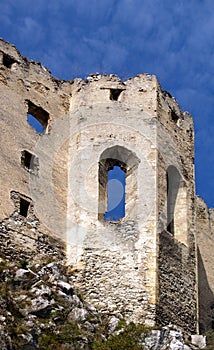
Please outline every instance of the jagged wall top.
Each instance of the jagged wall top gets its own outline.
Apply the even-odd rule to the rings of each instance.
[[[48,92],[47,90],[51,88],[56,92],[61,90],[70,97],[73,96],[72,108],[78,108],[80,104],[83,105],[99,103],[103,103],[109,99],[116,100],[128,106],[134,105],[137,108],[144,108],[143,103],[146,98],[146,105],[147,103],[148,112],[157,113],[158,106],[153,102],[158,100],[153,98],[158,95],[159,102],[163,103],[163,99],[166,107],[169,109],[168,114],[173,116],[178,126],[178,119],[189,119],[189,114],[185,112],[181,112],[178,104],[175,99],[167,92],[162,90],[156,76],[148,74],[140,74],[134,77],[130,78],[123,82],[119,77],[113,74],[106,75],[102,75],[98,73],[92,74],[85,79],[77,78],[73,80],[69,81],[58,79],[52,76],[50,71],[39,62],[32,61],[22,56],[15,46],[7,42],[0,38],[0,50],[2,58],[1,60],[3,63],[3,56],[6,55],[11,61],[10,69],[13,73],[17,72],[17,75],[22,75],[24,81],[27,89],[29,90],[29,86],[27,86],[28,80],[35,79],[36,74],[36,80],[47,87],[46,89],[41,86],[41,90],[45,91],[46,96]],[[118,95],[116,99],[111,96],[113,90],[118,92]],[[82,102],[76,102],[75,96],[78,95],[78,101],[80,93],[82,97]],[[2,81],[5,77],[1,76]],[[1,69],[1,71],[4,67],[4,63]],[[11,79],[8,74],[7,78]],[[69,106],[67,102],[67,109]]]

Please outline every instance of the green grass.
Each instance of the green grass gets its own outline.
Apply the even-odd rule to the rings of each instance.
[[[144,346],[140,343],[140,339],[142,339],[143,335],[148,334],[151,330],[151,329],[139,324],[137,325],[133,323],[127,325],[123,322],[125,321],[120,321],[118,325],[117,330],[121,330],[120,334],[114,335],[109,337],[108,340],[103,342],[99,341],[95,341],[92,345],[92,349],[95,350],[143,350]]]
[[[203,349],[206,350],[213,350],[214,348],[214,331],[209,331],[211,332],[208,332],[204,335],[206,335],[206,340],[207,346]]]

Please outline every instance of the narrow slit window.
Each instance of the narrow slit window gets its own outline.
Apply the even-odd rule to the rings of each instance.
[[[30,151],[25,150],[23,152],[22,150],[21,163],[22,165],[25,169],[34,174],[37,174],[38,172],[38,158],[34,155],[29,152]]]
[[[110,100],[118,101],[118,99],[120,95],[123,90],[124,89],[110,89]]]
[[[214,303],[211,307],[211,329],[214,330]]]
[[[43,109],[44,108],[35,105],[35,104],[28,100],[28,102],[27,100],[28,106],[27,121],[32,128],[37,132],[40,134],[43,134],[47,132],[48,130],[49,116],[48,112]]]
[[[28,213],[28,209],[29,209],[30,202],[24,199],[25,198],[20,198],[20,207],[19,214],[24,217],[27,217]]]
[[[10,69],[15,62],[16,64],[16,60],[12,57],[6,54],[3,54],[3,65],[8,68]]]
[[[180,175],[176,168],[173,166],[169,166],[167,170],[167,229],[170,233],[174,234],[175,232],[175,215],[176,209],[175,211],[176,205],[176,201],[178,193],[180,180]]]
[[[114,166],[112,169],[108,170],[107,196],[107,211],[104,216],[104,220],[107,221],[117,221],[124,217],[125,217],[125,182],[126,174],[124,170],[119,166]]]

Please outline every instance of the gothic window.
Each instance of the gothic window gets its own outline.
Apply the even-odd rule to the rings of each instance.
[[[137,199],[137,178],[136,173],[139,162],[139,160],[134,153],[123,147],[117,145],[107,149],[103,152],[100,158],[99,165],[99,211],[98,216],[100,221],[118,221],[124,217],[131,218],[136,208],[136,203],[134,203],[133,198]]]

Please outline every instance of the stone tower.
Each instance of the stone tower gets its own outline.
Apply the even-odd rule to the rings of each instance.
[[[22,57],[13,45],[0,41],[0,64],[1,126],[2,133],[1,150],[2,163],[1,172],[2,180],[0,214],[1,218],[23,219],[27,226],[31,224],[31,219],[36,217],[40,224],[40,230],[65,242],[67,259],[73,270],[73,283],[88,301],[104,313],[124,316],[130,320],[148,325],[175,323],[192,332],[196,332],[198,319],[197,272],[194,171],[194,137],[192,117],[187,113],[182,113],[175,99],[168,93],[162,90],[155,76],[142,74],[123,82],[117,76],[93,74],[85,80],[62,81],[54,78],[46,68]],[[105,220],[105,215],[108,210],[108,173],[115,166],[121,168],[125,174],[125,215],[116,221]],[[41,132],[35,131],[27,121],[30,115],[40,124]],[[34,235],[37,228],[29,228],[28,235]]]
[[[69,166],[68,187],[67,245],[69,262],[79,267],[75,282],[87,299],[104,312],[120,312],[130,319],[152,325],[156,322],[176,322],[178,315],[182,324],[193,330],[196,326],[197,311],[196,298],[196,276],[194,186],[193,124],[191,116],[187,113],[181,113],[176,101],[167,93],[162,91],[156,77],[146,74],[142,74],[123,82],[116,76],[92,75],[73,92],[69,114],[71,137],[69,143],[68,162]],[[113,222],[104,220],[104,216],[107,211],[107,172],[115,165],[121,167],[126,173],[125,196],[125,216],[121,219]]]

